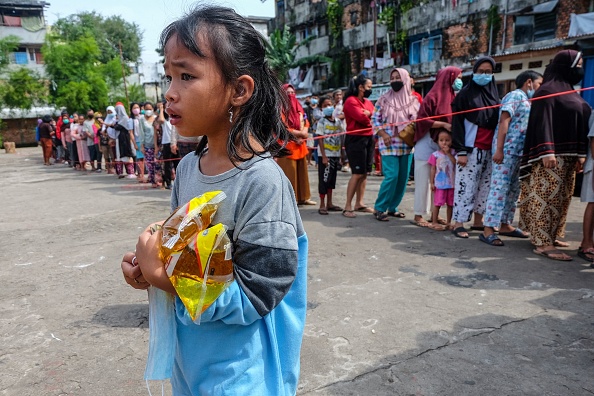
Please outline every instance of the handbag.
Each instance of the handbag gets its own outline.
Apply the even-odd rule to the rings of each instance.
[[[410,122],[405,128],[400,131],[398,135],[400,139],[402,139],[408,146],[412,147],[414,146],[415,124],[414,122]]]

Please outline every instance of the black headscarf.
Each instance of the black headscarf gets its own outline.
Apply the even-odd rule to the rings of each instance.
[[[452,111],[456,112],[474,109],[496,105],[500,103],[498,91],[494,75],[491,82],[484,86],[478,85],[472,80],[462,88],[455,98],[452,104]],[[483,128],[494,130],[498,122],[498,108],[487,109],[454,116],[452,122],[452,131],[454,143],[454,148],[459,151],[462,150],[472,151],[471,147],[465,148],[465,134],[464,119]],[[472,73],[476,73],[480,65],[488,61],[495,70],[495,61],[490,57],[485,56],[480,58],[475,62]]]
[[[582,53],[572,50],[563,50],[558,53],[547,67],[545,71],[543,83],[534,96],[529,119],[522,161],[524,168],[528,167],[530,163],[540,160],[543,156],[553,154],[557,156],[585,156],[587,152],[588,136],[588,123],[591,113],[591,108],[578,93],[571,93],[538,100],[539,97],[573,90],[573,84],[577,84],[581,72],[576,68]]]

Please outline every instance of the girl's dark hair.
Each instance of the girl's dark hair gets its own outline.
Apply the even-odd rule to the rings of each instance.
[[[243,162],[249,159],[241,155],[240,147],[249,152],[251,157],[269,152],[278,158],[290,154],[279,141],[289,141],[291,136],[282,121],[281,114],[288,115],[288,100],[282,90],[281,84],[270,68],[266,59],[266,41],[262,35],[256,31],[250,23],[230,8],[208,5],[199,5],[190,12],[165,28],[160,37],[160,47],[164,49],[166,44],[173,36],[191,52],[201,58],[207,58],[206,52],[210,53],[218,67],[226,84],[234,84],[241,75],[248,75],[253,79],[255,86],[252,96],[234,115],[227,144],[227,154],[234,163]],[[195,153],[200,153],[207,147],[207,137],[203,136]],[[250,144],[251,137],[265,149],[260,150]]]
[[[147,101],[143,103],[142,107],[143,109],[146,105],[150,105],[154,110],[155,107],[152,102],[148,101]]]
[[[129,108],[129,116],[131,119],[135,119],[136,117],[136,115],[132,112],[134,105],[139,105],[139,107],[143,107],[137,102],[131,102]]]
[[[518,75],[515,80],[516,88],[518,89],[522,87],[526,82],[529,79],[533,81],[544,76],[541,74],[532,70],[526,70]]]
[[[358,89],[360,85],[364,85],[369,78],[362,74],[359,74],[359,75],[351,79],[347,88],[346,92],[344,96],[343,103],[347,98],[351,96],[358,96],[359,92]]]
[[[331,103],[334,104],[334,100],[328,95],[324,95],[319,98],[318,104],[320,108],[326,100],[330,100]]]

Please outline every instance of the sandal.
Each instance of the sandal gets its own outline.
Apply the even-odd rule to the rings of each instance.
[[[484,226],[476,226],[474,225],[470,227],[471,230],[478,231],[484,231]]]
[[[565,262],[574,260],[571,257],[560,251],[556,249],[539,251],[538,249],[534,249],[533,252],[534,253],[540,256],[542,256],[553,260],[560,261],[565,261]],[[556,257],[553,256],[558,256]]]
[[[353,218],[357,217],[353,210],[343,210],[342,213],[343,216],[349,218]]]
[[[388,214],[381,212],[377,211],[373,213],[373,214],[376,220],[381,221],[389,221]]]
[[[498,235],[502,236],[518,238],[526,239],[530,236],[519,228],[515,228],[513,231],[509,232],[503,232],[499,231]]]
[[[405,214],[401,212],[389,212],[388,210],[387,215],[390,216],[398,218],[405,218]]]
[[[453,229],[452,232],[456,237],[460,238],[465,239],[469,238],[468,233],[468,231],[463,227],[460,227]],[[462,233],[464,233],[467,235],[462,235]]]
[[[321,215],[327,215],[329,214],[327,209],[320,208],[319,210],[318,208],[318,213]]]
[[[353,209],[358,212],[370,213],[374,213],[374,210],[371,208],[364,206],[361,207]]]
[[[337,211],[341,211],[344,209],[340,207],[335,205],[332,205],[327,208],[328,211],[339,212]]]
[[[504,246],[504,243],[500,240],[496,234],[490,234],[489,236],[485,236],[482,232],[480,235],[479,233],[479,240],[489,245],[494,246]]]
[[[437,231],[446,231],[447,229],[448,228],[444,225],[440,224],[436,224],[430,223],[428,226],[429,229]]]
[[[590,248],[584,249],[580,246],[578,249],[578,256],[583,259],[591,263],[594,263],[594,248]]]

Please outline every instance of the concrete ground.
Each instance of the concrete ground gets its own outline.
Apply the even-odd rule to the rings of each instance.
[[[320,217],[316,207],[302,207],[301,214],[310,239],[308,312],[302,352],[302,370],[298,395],[594,395],[594,269],[577,257],[570,263],[557,262],[535,255],[528,240],[504,238],[505,247],[492,247],[480,242],[475,231],[468,240],[457,239],[449,232],[432,231],[411,225],[413,196],[411,185],[400,208],[408,217],[383,223],[364,213],[352,220],[335,213]],[[123,281],[119,265],[123,253],[134,248],[138,233],[150,222],[165,218],[169,210],[169,191],[142,188],[139,184],[104,174],[82,174],[62,165],[42,167],[41,148],[26,148],[14,155],[0,154],[0,361],[0,395],[147,395],[143,376],[148,344],[148,308],[145,292],[132,290]],[[583,204],[573,201],[567,227],[568,252],[574,256],[581,237]],[[340,173],[335,202],[343,206],[348,174]],[[366,203],[372,205],[382,178],[370,177]],[[316,172],[311,170],[312,192],[317,191]],[[160,386],[154,384],[152,394],[160,394]]]

